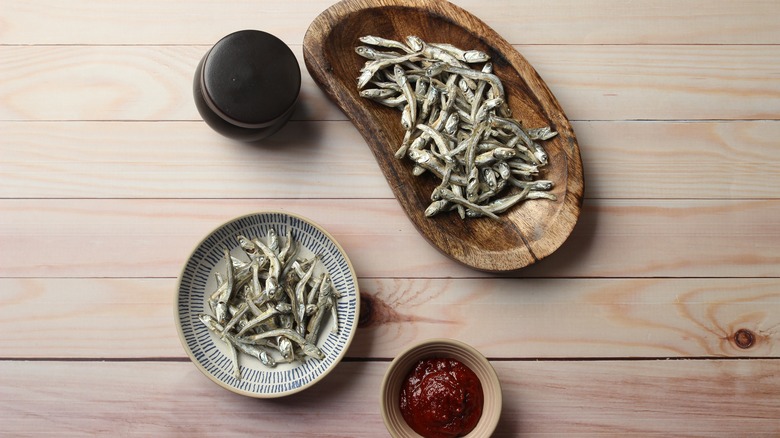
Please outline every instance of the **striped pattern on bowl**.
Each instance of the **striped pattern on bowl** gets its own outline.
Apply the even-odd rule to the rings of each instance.
[[[306,218],[285,212],[261,212],[240,217],[220,226],[199,243],[188,260],[179,279],[175,313],[176,323],[183,346],[190,358],[205,375],[224,388],[243,395],[261,398],[279,397],[295,393],[319,381],[342,359],[355,333],[359,311],[359,295],[357,279],[352,266],[344,251],[330,234]],[[255,358],[242,354],[239,358],[242,379],[236,379],[232,373],[232,362],[227,346],[198,320],[198,315],[206,310],[206,297],[216,289],[215,272],[224,272],[225,264],[223,249],[227,246],[236,257],[241,253],[236,237],[240,234],[250,237],[264,238],[273,227],[282,238],[290,229],[294,240],[300,247],[298,256],[308,258],[317,254],[332,279],[334,287],[343,295],[338,301],[338,333],[330,333],[334,322],[328,318],[320,333],[317,344],[326,357],[322,360],[307,358],[303,363],[279,364],[273,368],[266,367]]]

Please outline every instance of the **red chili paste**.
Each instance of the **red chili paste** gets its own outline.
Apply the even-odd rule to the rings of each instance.
[[[457,360],[451,359],[435,358],[420,361],[407,376],[401,390],[400,407],[404,419],[415,432],[427,438],[446,438],[464,436],[474,429],[480,418],[483,406],[483,391],[480,381],[474,372]]]

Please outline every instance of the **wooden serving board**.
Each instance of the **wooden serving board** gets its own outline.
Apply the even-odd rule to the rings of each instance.
[[[346,0],[329,7],[314,20],[305,34],[303,48],[305,65],[315,81],[332,101],[338,105],[366,140],[395,196],[416,228],[432,245],[453,259],[477,270],[496,272],[512,271],[534,263],[553,253],[569,236],[579,216],[584,188],[582,166],[578,144],[570,124],[555,98],[535,70],[508,42],[472,14],[448,2],[441,0],[423,2],[408,0]],[[413,176],[411,160],[398,160],[394,155],[404,136],[399,112],[360,97],[356,79],[365,60],[354,52],[360,36],[372,35],[401,41],[411,34],[430,42],[449,43],[466,50],[473,49],[484,51],[490,56],[494,73],[502,80],[513,117],[521,121],[526,128],[551,126],[559,135],[543,143],[550,160],[541,177],[554,181],[557,201],[539,200],[525,202],[502,214],[499,220],[484,218],[463,220],[455,213],[426,217],[424,211],[431,202],[430,195],[439,180],[428,175]]]

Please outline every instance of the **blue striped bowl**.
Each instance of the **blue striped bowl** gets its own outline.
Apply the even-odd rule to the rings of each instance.
[[[280,397],[298,392],[316,383],[332,370],[343,357],[352,340],[357,327],[360,300],[356,275],[352,266],[344,251],[331,235],[310,220],[297,215],[284,212],[261,212],[236,218],[220,226],[199,243],[188,260],[179,279],[175,308],[175,320],[181,342],[187,354],[201,372],[220,386],[242,395],[260,398]],[[215,272],[224,270],[224,247],[233,248],[237,254],[241,251],[235,236],[242,234],[250,237],[265,237],[271,227],[283,237],[290,228],[294,240],[301,246],[297,256],[309,257],[318,254],[335,287],[343,296],[338,299],[339,330],[336,334],[329,331],[333,321],[322,327],[317,344],[326,357],[322,360],[308,358],[303,363],[279,364],[273,368],[266,367],[255,358],[241,354],[239,358],[242,379],[238,380],[232,375],[230,354],[224,343],[197,319],[206,307],[206,298],[216,287]]]

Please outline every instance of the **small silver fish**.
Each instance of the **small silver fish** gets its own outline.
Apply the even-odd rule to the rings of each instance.
[[[237,379],[241,379],[241,355],[252,356],[266,366],[272,367],[281,362],[301,361],[308,357],[322,360],[326,354],[316,346],[319,328],[314,334],[307,331],[308,326],[314,327],[309,318],[329,311],[334,323],[334,330],[338,329],[338,308],[337,299],[340,295],[333,287],[327,272],[314,275],[323,265],[317,256],[307,259],[295,258],[298,248],[288,227],[283,238],[271,227],[263,240],[257,237],[237,236],[239,245],[249,260],[243,260],[224,249],[226,271],[215,273],[216,288],[207,298],[211,314],[205,313],[198,315],[198,319],[212,332],[225,343],[230,357],[232,374]]]
[[[414,51],[402,43],[397,41],[370,35],[359,37],[359,41],[366,44],[382,47],[389,48],[396,48],[406,52],[410,53]]]
[[[401,42],[368,35],[360,41],[373,47],[360,46],[355,49],[358,55],[368,59],[362,68],[358,87],[362,96],[383,105],[400,110],[400,123],[404,131],[403,139],[395,154],[398,159],[408,158],[413,162],[412,175],[419,176],[430,173],[441,181],[431,193],[431,204],[424,210],[427,217],[456,209],[461,218],[486,216],[496,219],[496,212],[504,212],[511,206],[529,199],[554,199],[551,195],[535,195],[548,191],[551,187],[546,180],[537,179],[550,159],[541,143],[557,135],[549,126],[526,130],[520,121],[512,118],[503,84],[495,73],[488,54],[477,49],[464,50],[447,43],[428,43],[416,35],[409,35]],[[324,310],[319,304],[308,325],[321,316]],[[362,89],[369,81],[375,88]],[[301,306],[298,311],[299,315],[305,307]]]

